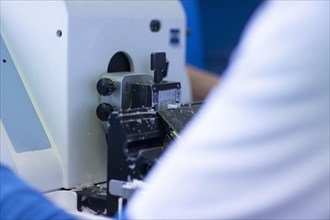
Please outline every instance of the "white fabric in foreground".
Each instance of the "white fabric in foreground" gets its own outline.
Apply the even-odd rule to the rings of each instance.
[[[247,29],[223,80],[212,92],[203,108],[182,135],[182,139],[175,142],[165,154],[146,180],[148,187],[143,191],[136,194],[127,207],[127,216],[132,219],[311,219],[322,219],[329,218],[329,90],[329,19],[329,1],[271,1],[264,5],[253,18]]]

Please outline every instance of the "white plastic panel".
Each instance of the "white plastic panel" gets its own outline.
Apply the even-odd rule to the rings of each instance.
[[[180,81],[182,86],[182,102],[190,101],[190,86],[185,69],[185,17],[183,9],[179,1],[1,1],[1,33],[17,68],[28,94],[51,141],[57,149],[63,162],[63,187],[70,188],[85,184],[101,182],[106,180],[107,158],[107,148],[105,134],[101,121],[97,117],[95,111],[99,103],[99,96],[96,90],[96,84],[102,73],[106,72],[110,60],[115,53],[122,51],[130,56],[133,72],[151,73],[150,68],[150,54],[154,52],[166,52],[170,64],[166,80],[175,81]],[[157,19],[162,23],[159,32],[151,32],[149,26],[152,19]],[[173,36],[178,39],[178,43],[171,43]]]

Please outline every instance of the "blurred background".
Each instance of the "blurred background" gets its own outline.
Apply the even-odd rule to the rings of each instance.
[[[252,14],[263,1],[264,0],[181,0],[181,1],[186,12],[189,34],[187,38],[187,63],[221,75],[224,70],[227,66],[230,55],[240,39],[240,36],[247,22]]]

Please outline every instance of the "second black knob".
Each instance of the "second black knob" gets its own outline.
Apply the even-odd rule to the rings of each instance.
[[[113,112],[114,108],[108,103],[103,103],[99,105],[96,110],[97,117],[102,121],[107,121],[109,117],[109,115]]]

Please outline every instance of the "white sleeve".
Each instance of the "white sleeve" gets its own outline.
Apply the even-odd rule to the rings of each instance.
[[[329,209],[329,74],[329,1],[271,1],[262,7],[249,25],[221,84],[215,88],[198,114],[183,133],[181,139],[174,142],[146,179],[147,188],[142,192],[137,192],[127,207],[127,216],[132,219],[311,219],[326,219],[330,218]]]

